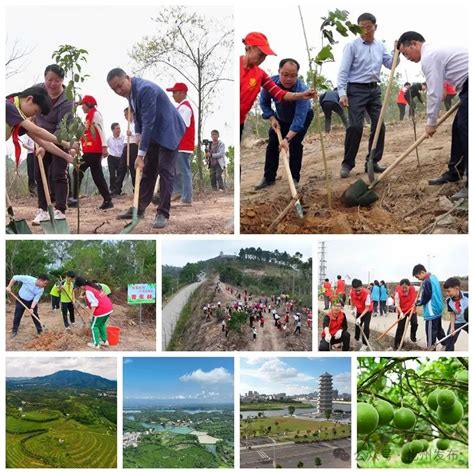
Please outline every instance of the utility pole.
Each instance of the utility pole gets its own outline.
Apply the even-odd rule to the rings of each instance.
[[[327,268],[326,251],[326,242],[322,241],[320,241],[318,246],[319,264],[319,286],[321,286],[324,281],[326,277]]]

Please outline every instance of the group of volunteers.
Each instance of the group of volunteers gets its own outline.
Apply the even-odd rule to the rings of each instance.
[[[76,275],[74,271],[66,271],[65,277],[53,283],[50,291],[52,308],[53,312],[60,308],[65,329],[69,331],[76,326],[76,319],[77,311],[86,313],[90,317],[91,341],[86,346],[95,349],[109,346],[107,335],[107,323],[113,311],[113,305],[110,298],[111,290],[108,285]],[[38,336],[42,334],[44,326],[40,318],[38,305],[45,289],[50,285],[51,277],[46,274],[41,274],[36,277],[28,275],[13,275],[6,289],[8,293],[15,299],[15,308],[11,336],[16,337],[19,330],[21,321],[25,311],[31,316]],[[14,294],[14,286],[17,283],[21,284],[18,293]]]
[[[258,330],[258,326],[263,330],[266,321],[276,328],[278,331],[285,332],[291,331],[294,335],[300,336],[304,317],[308,328],[312,328],[312,313],[310,308],[304,307],[300,308],[296,301],[291,299],[287,294],[264,296],[266,295],[255,296],[246,289],[240,290],[225,283],[224,288],[225,293],[231,297],[231,301],[223,305],[218,300],[217,304],[210,303],[203,305],[203,314],[206,322],[212,321],[213,315],[221,325],[225,337],[228,337],[230,321],[236,312],[245,313],[248,319],[251,338],[254,342],[257,340]],[[222,292],[219,282],[215,292]],[[301,312],[297,311],[298,308]]]
[[[278,74],[271,76],[259,67],[268,55],[277,55],[270,47],[267,37],[262,32],[250,32],[243,40],[246,52],[240,59],[240,132],[242,137],[246,118],[258,96],[263,118],[270,120],[263,179],[256,185],[256,189],[262,189],[275,183],[279,162],[279,151],[283,148],[289,153],[291,174],[295,184],[299,184],[303,153],[303,140],[313,119],[313,112],[310,99],[318,97],[317,91],[308,88],[301,78],[299,61],[293,57],[280,60]],[[395,52],[389,53],[384,42],[374,39],[378,27],[376,17],[370,13],[363,13],[356,19],[361,32],[359,36],[345,45],[341,58],[336,58],[339,64],[336,87],[321,94],[319,100],[325,116],[325,131],[330,132],[332,111],[339,115],[345,127],[344,155],[340,170],[340,178],[348,178],[355,166],[363,131],[365,117],[370,117],[371,127],[366,161],[374,144],[374,173],[381,173],[386,169],[381,163],[384,150],[385,128],[383,124],[376,144],[372,143],[382,106],[380,80],[382,66],[391,70]],[[395,41],[394,46],[407,60],[420,64],[425,80],[423,84],[406,83],[397,100],[400,104],[400,118],[404,116],[406,105],[409,104],[410,116],[414,115],[416,98],[422,102],[421,91],[426,91],[426,118],[425,133],[429,136],[435,135],[441,104],[451,107],[453,97],[458,93],[460,104],[452,125],[452,143],[448,169],[442,176],[429,180],[432,185],[458,181],[468,174],[468,52],[465,46],[453,47],[436,46],[415,31],[406,31]],[[453,199],[467,198],[467,183],[464,189],[453,195]],[[283,137],[280,144],[277,134],[278,129]]]
[[[193,198],[192,171],[191,167],[195,144],[196,126],[193,108],[188,98],[188,86],[183,82],[167,88],[177,106],[173,105],[167,93],[155,83],[138,77],[131,77],[121,68],[111,69],[106,79],[111,89],[129,102],[123,113],[128,125],[125,137],[117,120],[110,125],[111,137],[106,137],[106,127],[96,99],[93,95],[84,95],[77,104],[67,98],[64,84],[65,72],[59,65],[53,64],[46,67],[43,82],[18,93],[6,96],[6,139],[12,138],[17,168],[20,163],[22,145],[27,151],[28,186],[30,194],[38,198],[38,210],[31,224],[38,225],[50,219],[38,159],[43,161],[48,186],[55,209],[54,219],[66,219],[66,209],[77,207],[82,179],[86,170],[90,168],[93,181],[103,201],[98,210],[113,209],[113,196],[121,196],[125,178],[129,172],[135,188],[136,168],[142,169],[138,215],[143,216],[159,186],[159,200],[153,225],[154,228],[165,228],[169,222],[171,201],[179,201],[182,205],[191,206]],[[205,153],[213,189],[224,191],[222,176],[226,168],[226,147],[220,139],[218,130],[213,130]],[[71,120],[75,105],[81,107],[84,114],[84,132],[79,142],[70,143],[58,140],[63,123]],[[102,163],[106,157],[111,182],[106,183]],[[117,219],[131,219],[133,210],[131,206],[126,212],[118,215]],[[69,164],[74,164],[71,177],[69,171]]]
[[[426,347],[431,350],[440,344],[447,351],[454,351],[456,342],[462,330],[468,332],[468,294],[461,289],[461,281],[456,277],[450,277],[441,285],[437,277],[431,273],[421,264],[416,264],[411,275],[421,282],[419,288],[415,287],[408,278],[402,278],[391,294],[384,282],[375,281],[364,287],[360,279],[352,279],[349,292],[349,302],[355,325],[354,339],[361,342],[361,351],[370,349],[371,332],[370,331],[371,317],[387,315],[387,306],[393,307],[397,317],[395,334],[394,347],[387,350],[398,350],[402,345],[407,330],[406,325],[410,323],[410,341],[417,343],[418,316],[416,308],[420,308],[425,325]],[[327,278],[322,285],[322,292],[324,300],[324,313],[321,324],[322,329],[319,350],[330,351],[333,345],[342,345],[343,352],[350,350],[350,335],[348,329],[347,317],[344,311],[346,300],[346,284],[339,274],[334,289]],[[449,323],[445,330],[442,325],[443,315],[447,312],[449,316]],[[444,298],[442,286],[445,292]]]

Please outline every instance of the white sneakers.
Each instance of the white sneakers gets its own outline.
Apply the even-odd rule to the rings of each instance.
[[[104,342],[102,341],[101,340],[99,344],[102,346],[108,347],[109,346],[109,342],[107,341]]]
[[[48,212],[41,209],[38,209],[34,218],[32,221],[32,224],[37,226],[41,225],[41,222],[49,221],[50,219],[49,214]],[[66,219],[66,218],[65,214],[60,211],[56,209],[54,212],[54,216],[55,220],[62,220]]]
[[[100,345],[94,345],[93,343],[89,342],[88,344],[87,342],[87,346],[94,349],[99,350],[100,350]]]

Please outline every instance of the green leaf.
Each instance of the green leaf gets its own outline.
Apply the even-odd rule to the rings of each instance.
[[[315,61],[318,65],[322,65],[324,62],[333,61],[334,61],[334,57],[332,51],[332,49],[330,45],[326,45],[328,46],[323,47],[318,54],[315,59]]]
[[[74,81],[70,80],[65,90],[65,96],[67,100],[74,100]]]
[[[347,29],[340,21],[336,21],[335,26],[336,26],[336,30],[343,36],[346,37],[348,36]]]

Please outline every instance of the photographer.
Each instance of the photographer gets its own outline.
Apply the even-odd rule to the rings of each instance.
[[[216,130],[212,130],[211,135],[212,141],[206,147],[206,157],[208,162],[208,166],[210,170],[210,177],[212,189],[215,191],[219,190],[224,192],[224,185],[222,175],[226,165],[225,154],[225,144],[219,140],[219,132]]]

